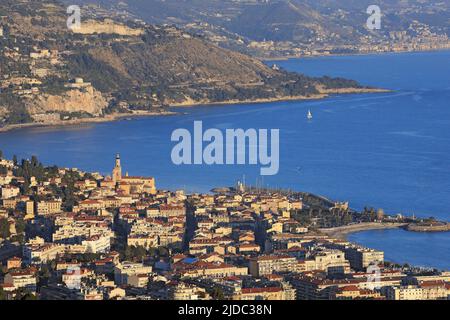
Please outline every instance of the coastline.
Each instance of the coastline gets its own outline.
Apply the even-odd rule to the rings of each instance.
[[[248,104],[261,104],[275,102],[317,100],[324,99],[335,94],[351,94],[374,93],[386,93],[393,92],[392,90],[371,88],[345,88],[341,89],[321,89],[319,94],[317,94],[310,96],[291,96],[268,98],[241,100],[229,100],[220,102],[187,100],[180,103],[172,103],[167,106],[173,108],[182,107],[195,107],[202,106],[225,105]],[[4,133],[10,131],[28,128],[43,127],[52,127],[56,128],[76,125],[112,122],[128,118],[166,116],[176,115],[179,113],[172,111],[153,112],[151,111],[139,111],[129,114],[113,114],[102,117],[68,120],[62,120],[57,122],[39,123],[34,122],[28,123],[7,125],[3,127],[0,127],[0,133]]]
[[[341,53],[325,54],[321,54],[305,56],[290,56],[256,57],[262,61],[272,62],[281,61],[286,61],[292,59],[310,59],[328,57],[356,56],[368,56],[373,55],[394,54],[417,53],[435,52],[440,51],[450,51],[450,47],[446,48],[438,48],[422,50],[411,50],[389,51],[385,51],[379,52],[375,51],[371,52],[351,53]]]
[[[389,223],[383,222],[379,223],[375,222],[369,222],[367,223],[363,223],[344,226],[333,228],[325,228],[319,229],[319,231],[333,238],[343,240],[347,240],[347,236],[353,233],[364,231],[374,230],[395,229],[406,227],[409,223]]]
[[[57,128],[61,127],[79,125],[101,123],[112,122],[120,120],[129,118],[150,117],[165,116],[176,115],[176,112],[169,111],[157,112],[148,112],[136,112],[129,114],[116,114],[108,115],[104,117],[90,118],[79,119],[69,120],[62,120],[57,122],[39,123],[34,122],[28,123],[8,125],[0,128],[0,133],[4,133],[6,132],[28,128],[45,127]]]

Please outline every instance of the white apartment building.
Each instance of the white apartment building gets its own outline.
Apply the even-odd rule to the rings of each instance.
[[[94,235],[87,239],[82,241],[82,245],[87,247],[86,248],[86,252],[91,253],[105,253],[110,251],[111,245],[111,237],[108,235]]]
[[[5,200],[6,199],[10,199],[16,197],[20,194],[20,190],[19,188],[14,186],[7,185],[0,188],[1,195],[1,199]]]
[[[57,200],[45,201],[41,201],[37,203],[37,214],[40,215],[44,216],[54,214],[61,213],[62,211],[61,206],[62,208],[62,201],[63,200],[59,199]]]
[[[128,282],[129,277],[139,275],[149,275],[152,271],[152,266],[145,266],[141,263],[128,262],[126,261],[117,265],[114,269],[114,276],[116,285],[121,286],[119,285],[129,284]]]
[[[62,245],[51,243],[46,243],[44,244],[28,244],[24,246],[23,251],[23,256],[24,262],[28,264],[39,263],[45,263],[52,260],[55,260],[59,254],[63,254],[65,250],[64,244]]]
[[[13,286],[15,290],[19,289],[20,288],[24,288],[33,292],[37,291],[36,290],[37,281],[36,277],[34,273],[30,271],[19,271],[15,272],[12,272],[7,274],[4,278],[4,282],[5,284]]]
[[[396,287],[392,286],[387,288],[386,293],[387,299],[392,300],[445,300],[449,299],[450,295],[450,286],[444,283],[441,285],[424,285],[413,285]]]

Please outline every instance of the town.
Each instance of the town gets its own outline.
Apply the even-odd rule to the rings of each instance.
[[[450,296],[450,272],[387,262],[382,251],[362,247],[326,232],[327,229],[367,223],[401,224],[407,221],[407,217],[386,215],[382,210],[367,209],[362,212],[352,210],[348,203],[334,202],[312,194],[282,190],[271,190],[247,186],[240,182],[234,187],[213,189],[209,194],[186,194],[183,190],[167,191],[158,189],[154,178],[130,176],[124,169],[120,155],[116,156],[112,172],[107,175],[87,172],[77,169],[43,165],[37,157],[20,160],[15,156],[8,161],[0,151],[0,300],[283,300],[350,300],[354,299],[395,300],[447,300]]]

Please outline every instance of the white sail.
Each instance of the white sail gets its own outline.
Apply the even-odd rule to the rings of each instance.
[[[308,112],[307,116],[308,120],[312,120],[313,116],[311,110],[308,110]]]

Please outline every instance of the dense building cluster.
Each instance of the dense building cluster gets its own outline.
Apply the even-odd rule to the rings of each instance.
[[[242,183],[233,188],[220,189],[210,194],[186,194],[182,191],[171,192],[157,189],[154,178],[130,176],[122,173],[122,164],[118,155],[111,176],[54,167],[43,167],[35,157],[19,164],[17,160],[0,160],[0,262],[0,299],[66,299],[89,300],[124,299],[154,300],[161,299],[190,300],[225,299],[234,300],[387,299],[447,299],[450,295],[450,273],[395,265],[384,261],[384,253],[331,237],[299,218],[298,212],[312,212],[312,202],[299,194],[246,188]],[[340,213],[349,208],[347,203],[335,203],[332,212]]]

